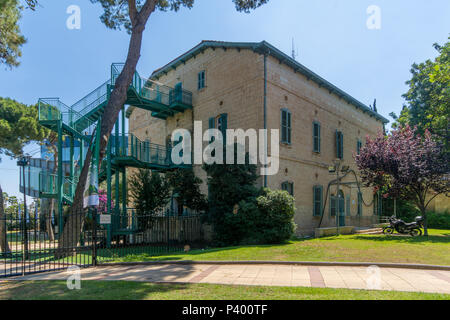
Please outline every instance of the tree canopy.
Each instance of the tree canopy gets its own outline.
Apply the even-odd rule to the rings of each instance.
[[[24,146],[32,142],[41,141],[48,136],[48,129],[40,125],[38,121],[38,110],[36,105],[28,106],[8,98],[0,98],[0,156],[4,154],[11,157],[16,157],[22,155]]]
[[[21,8],[17,0],[5,0],[0,3],[0,63],[5,64],[10,67],[14,67],[19,65],[18,59],[22,56],[21,47],[26,41],[25,37],[21,33],[18,22],[21,17]]]
[[[417,132],[421,134],[428,130],[444,143],[448,151],[448,141],[450,138],[449,129],[450,107],[450,41],[443,46],[434,43],[434,48],[439,52],[439,56],[433,60],[428,60],[419,64],[413,64],[411,70],[412,78],[405,83],[410,86],[408,92],[403,95],[407,103],[403,108],[399,116],[393,113],[390,114],[396,121],[393,125],[393,127],[409,125],[413,127],[417,126]]]
[[[155,9],[162,11],[178,11],[181,7],[192,8],[194,4],[195,0],[128,0],[89,0],[93,3],[100,3],[104,11],[100,18],[103,23],[109,28],[116,30],[121,30],[122,26],[130,34],[133,26],[133,17],[137,15],[146,5],[154,5]],[[270,0],[232,0],[235,5],[237,11],[249,13],[251,9],[254,9],[268,2]]]
[[[207,202],[205,197],[200,191],[200,186],[202,182],[201,178],[196,177],[192,168],[187,168],[185,169],[181,168],[167,173],[166,172],[165,177],[171,188],[175,198],[179,201],[180,205],[198,211],[204,211],[207,206]]]
[[[0,64],[4,64],[9,67],[15,67],[20,64],[19,59],[21,57],[22,53],[21,49],[22,45],[26,43],[26,39],[21,33],[18,23],[21,17],[21,11],[25,8],[19,0],[2,0],[0,3]],[[37,0],[26,0],[25,3],[28,9],[35,10],[37,4]]]
[[[448,153],[444,152],[444,147],[442,143],[436,140],[427,129],[423,136],[414,128],[407,126],[395,129],[387,137],[380,133],[374,138],[367,137],[367,142],[355,159],[363,181],[367,186],[371,186],[378,190],[386,190],[385,197],[389,196],[411,200],[418,208],[426,219],[426,209],[431,200],[437,195],[450,192],[450,182],[449,178],[450,168],[450,159]],[[425,233],[427,236],[426,221],[425,223]]]

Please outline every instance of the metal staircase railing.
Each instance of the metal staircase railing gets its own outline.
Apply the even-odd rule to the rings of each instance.
[[[40,98],[38,104],[38,110],[39,121],[44,123],[49,122],[60,121],[80,134],[92,134],[94,122],[89,119],[65,104],[58,99],[60,98]]]
[[[124,139],[123,135],[118,136],[118,145],[115,136],[111,136],[111,154],[115,157],[130,157],[138,161],[143,163],[169,167],[173,164],[171,160],[171,148],[163,145],[156,144],[141,140],[132,134],[127,134]]]

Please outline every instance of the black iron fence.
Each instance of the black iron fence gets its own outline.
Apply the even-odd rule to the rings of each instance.
[[[168,214],[160,215],[146,215],[131,211],[124,215],[102,215],[90,210],[83,210],[79,212],[64,215],[64,230],[63,234],[58,234],[54,218],[48,215],[18,216],[8,216],[0,218],[0,277],[17,276],[39,272],[61,270],[70,266],[87,267],[100,263],[105,263],[114,261],[145,260],[151,259],[155,256],[171,254],[188,250],[203,242],[202,225],[199,214],[178,216]]]

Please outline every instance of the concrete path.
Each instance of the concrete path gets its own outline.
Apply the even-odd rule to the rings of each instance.
[[[160,264],[156,265],[126,265],[104,266],[93,268],[81,269],[81,280],[117,280],[155,282],[205,283],[235,285],[291,286],[361,289],[390,290],[401,291],[443,293],[450,294],[450,271],[413,269],[367,267],[339,266],[317,266],[257,264],[253,265],[183,264]],[[8,280],[66,280],[70,274],[66,271],[61,272],[43,273],[22,277],[12,278]]]

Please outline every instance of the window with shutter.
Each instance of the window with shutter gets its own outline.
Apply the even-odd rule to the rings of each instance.
[[[221,114],[219,117],[218,121],[220,122],[220,127],[218,124],[217,128],[221,131],[223,138],[224,144],[226,144],[226,139],[227,121],[227,114]]]
[[[314,122],[313,125],[313,152],[320,153],[321,147],[321,132],[320,123],[316,122]]]
[[[322,214],[323,206],[323,199],[322,201],[323,194],[323,190],[322,186],[314,186],[313,189],[313,215],[315,216],[319,216]]]
[[[204,70],[198,73],[198,90],[205,88],[205,74],[206,74]]]
[[[343,159],[343,133],[341,132],[336,130],[336,158],[341,159]]]
[[[290,111],[286,109],[281,109],[281,141],[282,143],[291,144],[291,134],[292,116]]]
[[[330,215],[332,216],[336,216],[337,204],[337,197],[333,196],[331,196],[330,199]]]
[[[294,194],[293,187],[293,183],[291,182],[285,181],[287,182],[283,182],[281,185],[283,191],[287,191],[292,197]]]
[[[361,151],[362,144],[361,140],[358,139],[357,142],[357,152],[358,156],[360,153],[360,149]]]

